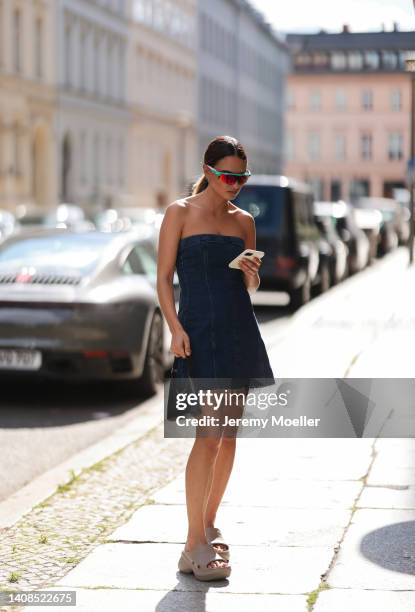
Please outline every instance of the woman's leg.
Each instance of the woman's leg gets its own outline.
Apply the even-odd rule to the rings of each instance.
[[[236,449],[236,437],[239,426],[228,426],[222,426],[220,445],[214,466],[209,480],[205,498],[205,527],[214,527],[217,511],[227,486],[233,467]],[[242,416],[248,390],[245,386],[244,388],[232,390],[232,395],[229,396],[227,404],[221,406],[222,410],[221,419],[226,415],[232,418],[239,418]]]
[[[204,522],[204,503],[207,487],[212,474],[219,449],[220,443],[220,430],[218,436],[218,428],[211,429],[198,426],[197,435],[187,463],[185,476],[186,478],[186,497],[188,521],[188,529],[187,540],[185,546],[185,551],[190,551],[196,546],[201,543],[207,544]],[[223,566],[228,564],[228,561],[221,559],[209,563],[207,567]]]
[[[211,472],[205,496],[205,527],[214,527],[215,520],[217,511],[227,486],[233,466],[236,448],[236,438],[226,438],[221,436],[219,448],[215,464]]]

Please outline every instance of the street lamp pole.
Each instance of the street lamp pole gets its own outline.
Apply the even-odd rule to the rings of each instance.
[[[415,201],[414,203],[415,195],[415,177],[414,173],[415,155],[415,53],[411,53],[405,60],[405,70],[411,73],[411,117],[410,156],[410,160],[408,168],[408,177],[410,196],[410,229],[408,242],[409,254],[409,265],[412,265],[414,260],[414,247],[415,221],[414,217]]]

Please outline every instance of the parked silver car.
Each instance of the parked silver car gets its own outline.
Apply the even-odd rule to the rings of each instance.
[[[127,232],[116,234],[94,231],[80,231],[57,229],[27,229],[0,244],[0,375],[9,376],[27,374],[42,378],[130,380],[139,392],[153,394],[163,380],[166,368],[170,367],[173,357],[167,350],[164,319],[158,302],[156,287],[157,260],[154,243]]]

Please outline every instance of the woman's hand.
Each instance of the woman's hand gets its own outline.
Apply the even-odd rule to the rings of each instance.
[[[172,333],[172,340],[170,350],[176,357],[186,357],[191,355],[190,340],[188,335],[183,328],[178,329]]]
[[[260,280],[258,273],[259,268],[262,262],[259,258],[255,256],[251,259],[244,256],[239,263],[240,269],[243,271],[244,275],[245,284],[248,290],[252,289],[256,290],[259,286]]]
[[[262,262],[259,258],[255,256],[252,259],[245,256],[239,262],[240,267],[248,276],[255,277],[258,272],[260,266]]]

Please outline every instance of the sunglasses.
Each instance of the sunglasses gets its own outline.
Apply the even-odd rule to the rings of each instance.
[[[235,185],[237,181],[241,185],[245,184],[248,179],[251,175],[251,171],[247,170],[246,172],[242,173],[233,173],[226,171],[219,171],[212,167],[207,164],[207,168],[214,174],[219,177],[219,180],[228,185]]]

